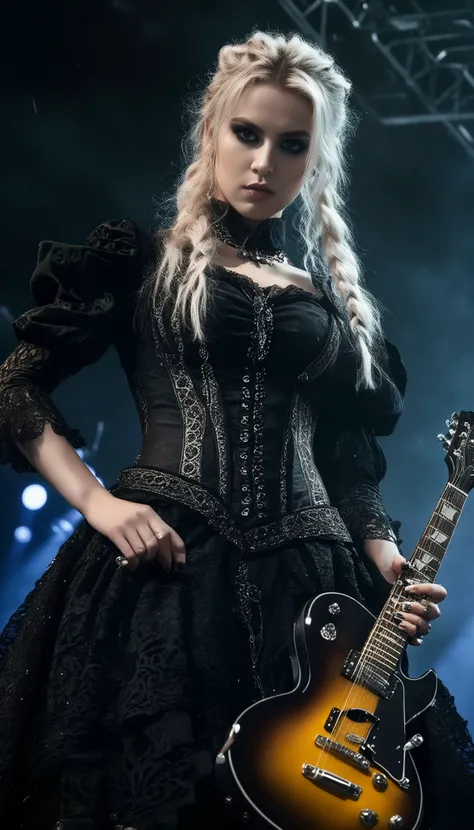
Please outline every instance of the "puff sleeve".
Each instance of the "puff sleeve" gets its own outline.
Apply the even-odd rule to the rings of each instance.
[[[65,436],[76,449],[85,443],[78,430],[70,427],[50,397],[52,391],[83,367],[97,361],[113,342],[124,311],[130,304],[130,297],[138,281],[140,245],[137,229],[133,222],[123,219],[100,224],[88,237],[85,246],[46,241],[40,242],[37,264],[30,281],[30,289],[37,306],[23,314],[12,324],[19,343],[15,350],[0,367],[0,463],[10,463],[18,472],[31,471],[32,467],[16,445],[40,436],[46,423],[50,423],[55,432]]]
[[[392,344],[386,342],[387,362],[385,368],[388,376],[377,390],[355,391],[336,406],[334,400],[323,415],[320,428],[317,432],[314,449],[316,462],[323,478],[332,504],[338,509],[355,543],[360,545],[364,539],[385,539],[401,544],[398,534],[401,523],[394,522],[385,509],[379,486],[387,470],[386,458],[376,436],[391,435],[402,412],[406,381],[406,373],[398,351]]]

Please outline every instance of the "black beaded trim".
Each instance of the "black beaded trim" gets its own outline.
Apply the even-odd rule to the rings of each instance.
[[[287,514],[276,520],[245,530],[238,526],[237,522],[223,503],[199,483],[189,481],[174,474],[153,467],[137,467],[123,468],[117,479],[117,487],[147,490],[166,500],[180,503],[202,514],[216,530],[231,542],[244,550],[252,552],[277,546],[296,538],[304,538],[317,537],[349,542],[352,540],[336,508],[326,506],[306,508],[293,514]]]
[[[336,508],[328,506],[306,508],[292,514],[287,514],[280,519],[248,530],[245,534],[246,547],[251,552],[279,546],[292,539],[299,539],[316,537],[352,543],[352,539]]]
[[[244,370],[241,404],[241,426],[239,438],[239,464],[241,499],[241,517],[247,520],[256,509],[256,516],[260,519],[265,518],[267,511],[263,458],[264,452],[264,433],[265,369],[265,360],[268,354],[273,330],[273,312],[267,301],[266,293],[254,282],[253,312],[254,316],[250,342],[248,349],[248,363]],[[253,447],[250,443],[251,436],[250,429],[252,429]]]
[[[237,255],[240,259],[253,261],[256,265],[265,264],[271,264],[275,262],[282,263],[286,262],[286,256],[284,248],[278,248],[271,251],[265,251],[252,246],[247,246],[245,242],[239,243],[236,240],[225,226],[222,220],[215,220],[212,226],[214,234],[219,241],[236,249]],[[251,230],[248,235],[251,237]]]

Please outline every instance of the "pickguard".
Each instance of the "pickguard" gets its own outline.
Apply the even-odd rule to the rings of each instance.
[[[372,750],[372,760],[373,764],[388,774],[392,779],[399,781],[405,777],[405,753],[404,746],[406,742],[405,717],[405,690],[402,682],[397,678],[395,691],[390,701],[380,697],[375,712],[378,721],[371,727],[366,745]]]

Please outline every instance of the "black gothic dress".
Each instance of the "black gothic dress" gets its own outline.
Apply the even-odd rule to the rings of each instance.
[[[143,444],[137,463],[121,471],[111,492],[121,498],[149,504],[183,537],[188,557],[184,572],[165,574],[154,561],[131,573],[116,568],[117,549],[83,520],[6,627],[0,639],[0,825],[11,830],[111,830],[116,827],[149,830],[231,827],[211,783],[214,759],[236,715],[255,699],[292,687],[289,645],[294,617],[308,597],[335,588],[377,606],[387,591],[361,550],[363,538],[394,538],[394,526],[383,507],[378,487],[386,463],[375,436],[391,434],[401,411],[406,376],[396,349],[387,344],[386,368],[396,385],[386,383],[376,392],[355,392],[356,356],[342,310],[322,284],[315,297],[297,288],[260,288],[248,279],[219,268],[208,272],[211,299],[204,347],[171,325],[168,304],[146,304],[155,246],[127,219],[99,225],[82,247],[43,241],[30,287],[37,305],[13,323],[20,344],[0,370],[0,442],[2,459],[21,471],[30,467],[14,442],[39,436],[46,421],[77,448],[84,444],[78,431],[67,426],[49,395],[61,382],[100,357],[111,344],[117,349],[141,418]],[[473,745],[448,693],[441,684],[437,701],[417,727],[426,737],[418,756],[429,797],[425,828],[458,830],[472,797]]]

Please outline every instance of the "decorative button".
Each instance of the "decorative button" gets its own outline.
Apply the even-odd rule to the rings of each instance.
[[[331,622],[323,626],[320,632],[322,637],[326,640],[331,641],[335,640],[337,634],[335,626]]]
[[[329,613],[332,615],[336,615],[340,613],[340,606],[336,603],[331,603],[329,607]]]

